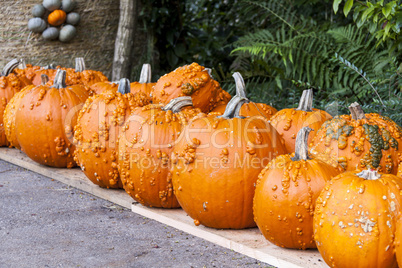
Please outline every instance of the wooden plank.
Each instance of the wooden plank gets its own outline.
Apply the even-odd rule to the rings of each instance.
[[[259,231],[258,228],[254,228],[242,230],[221,230],[199,226],[195,226],[192,219],[181,209],[168,209],[148,208],[137,203],[123,190],[114,190],[101,188],[95,185],[87,179],[80,169],[63,169],[47,167],[38,164],[29,159],[25,154],[16,149],[4,148],[0,148],[0,159],[22,167],[51,178],[127,208],[129,208],[135,213],[173,227],[177,229],[206,240],[221,246],[277,267],[328,267],[322,259],[317,250],[305,250],[307,251],[284,249],[276,246],[268,242]]]

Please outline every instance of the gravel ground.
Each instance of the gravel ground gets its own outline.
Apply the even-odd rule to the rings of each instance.
[[[211,243],[155,221],[145,218],[119,206],[38,174],[0,160],[0,267],[30,267],[165,267],[269,267],[268,265]]]

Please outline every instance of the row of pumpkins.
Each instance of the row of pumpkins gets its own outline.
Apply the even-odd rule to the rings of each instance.
[[[83,58],[77,58],[75,69],[59,67],[55,69],[21,64],[18,60],[11,61],[5,68],[0,79],[0,120],[5,124],[0,141],[2,146],[12,146],[20,149],[36,162],[53,167],[73,167],[78,165],[93,183],[106,188],[124,188],[133,199],[148,207],[176,208],[181,207],[195,222],[209,227],[240,229],[258,226],[265,238],[281,247],[304,249],[317,247],[327,264],[333,267],[397,267],[397,261],[402,262],[402,221],[400,217],[402,202],[402,169],[402,163],[402,128],[388,118],[375,113],[365,114],[358,104],[354,103],[349,107],[351,114],[332,117],[324,111],[312,108],[313,100],[312,90],[304,90],[298,107],[278,111],[267,104],[250,102],[246,97],[244,80],[239,73],[235,73],[236,94],[233,98],[212,78],[210,70],[195,63],[181,67],[163,76],[155,83],[151,83],[151,65],[144,65],[139,82],[131,83],[126,79],[110,83],[101,72],[85,69]]]

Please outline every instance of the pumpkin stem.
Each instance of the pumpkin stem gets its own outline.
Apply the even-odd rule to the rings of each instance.
[[[84,58],[80,57],[79,57],[75,59],[76,64],[75,67],[75,72],[82,72],[87,69],[86,68]]]
[[[357,120],[366,119],[365,114],[361,106],[356,102],[354,102],[347,108],[350,110],[351,114],[353,120]]]
[[[313,103],[313,90],[311,89],[307,89],[309,90],[303,90],[303,91],[299,104],[298,108],[295,110],[300,110],[308,112],[310,112],[312,111]]]
[[[54,64],[50,64],[45,66],[42,68],[46,70],[49,69],[56,69],[56,66]]]
[[[126,94],[132,92],[129,90],[131,90],[130,86],[130,82],[127,78],[123,78],[121,79],[120,79],[118,83],[119,85],[118,84],[118,89],[117,91],[122,94]]]
[[[173,112],[173,113],[177,113],[180,112],[183,107],[188,106],[193,106],[192,98],[189,96],[185,96],[181,97],[178,97],[174,99],[171,100],[166,106],[162,107],[162,110],[167,111],[169,110]]]
[[[18,64],[18,69],[26,69],[27,67],[24,59],[20,59],[19,66]]]
[[[0,76],[8,76],[11,72],[12,74],[13,70],[17,68],[19,64],[19,61],[16,59],[14,59],[12,60],[6,64],[2,71],[1,75]]]
[[[55,76],[53,85],[52,87],[57,89],[66,88],[66,82],[65,84],[66,78],[66,71],[64,70],[58,69]]]
[[[236,72],[232,75],[235,80],[236,88],[236,95],[237,95],[243,98],[249,102],[248,98],[246,97],[245,84],[244,80],[242,76],[239,72]]]
[[[47,82],[48,84],[49,78],[46,74],[42,74],[41,77],[41,85],[46,85]]]
[[[311,158],[308,155],[308,141],[309,133],[314,130],[309,127],[304,127],[298,131],[295,144],[295,156],[290,159],[293,161],[307,160]]]
[[[212,69],[210,68],[206,68],[203,70],[206,70],[211,78],[213,78],[212,73]]]
[[[241,108],[243,104],[250,102],[248,98],[246,97],[244,80],[240,73],[236,71],[233,75],[233,76],[235,80],[236,88],[236,94],[229,102],[226,107],[225,111],[223,115],[217,118],[221,118],[230,119],[235,117],[240,118],[244,118],[239,115],[240,111]]]
[[[151,83],[151,78],[152,74],[151,69],[151,65],[147,63],[148,64],[143,64],[140,76],[139,83]]]
[[[376,180],[380,178],[381,176],[382,175],[378,174],[377,170],[373,170],[367,169],[368,170],[364,170],[359,173],[355,174],[361,178],[368,180]]]

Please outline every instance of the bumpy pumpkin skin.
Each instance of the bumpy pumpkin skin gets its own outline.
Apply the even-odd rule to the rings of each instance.
[[[399,267],[402,267],[402,217],[401,215],[398,219],[396,227],[395,240],[395,251],[396,257]]]
[[[13,71],[16,74],[21,75],[21,74],[26,76],[28,79],[32,81],[33,77],[35,76],[35,72],[39,70],[40,70],[41,67],[39,66],[34,66],[30,64],[26,64],[26,68],[22,69],[18,69],[18,68]]]
[[[88,96],[86,88],[82,86],[72,86],[58,89],[47,86],[37,86],[26,94],[21,101],[20,106],[16,113],[15,126],[18,141],[22,150],[34,161],[44,165],[55,167],[74,167],[76,164],[73,158],[73,153],[76,147],[72,144],[73,138],[73,130],[77,121],[78,113]]]
[[[15,122],[16,112],[18,109],[22,99],[31,89],[35,88],[35,86],[33,85],[29,85],[24,88],[13,96],[7,105],[5,110],[3,119],[5,128],[5,134],[10,146],[19,149],[21,148],[18,142],[17,135],[15,129]]]
[[[378,180],[366,180],[356,175],[357,171],[350,171],[338,175],[327,183],[317,200],[314,218],[314,235],[318,249],[326,263],[332,267],[354,267],[358,268],[375,267],[397,267],[393,244],[398,214],[401,208],[401,197],[402,181],[392,174],[382,174]]]
[[[200,108],[204,112],[208,112],[214,108],[216,104],[215,102],[215,98],[220,88],[219,83],[211,78],[207,69],[195,63],[177,68],[176,70],[161,77],[154,86],[154,90],[152,94],[154,104],[168,104],[173,99],[183,96],[191,96],[195,108]]]
[[[255,222],[266,239],[280,247],[301,249],[316,248],[313,232],[313,218],[315,206],[315,201],[328,180],[339,174],[338,170],[331,166],[321,161],[313,159],[293,161],[291,157],[295,156],[288,154],[279,156],[270,162],[260,173],[255,192],[253,207]]]
[[[103,92],[111,90],[111,91],[116,92],[118,89],[118,84],[109,82],[98,82],[96,83],[95,83],[90,86],[89,85],[90,91],[91,91],[95,94],[100,94]]]
[[[255,226],[252,209],[255,186],[259,172],[276,156],[285,153],[285,149],[276,130],[266,121],[259,117],[241,119],[239,118],[228,119],[218,118],[212,113],[209,115],[201,114],[190,121],[188,125],[184,128],[175,148],[173,164],[173,185],[176,196],[181,206],[188,215],[193,218],[196,225],[200,224],[214,228],[222,228],[241,229]]]
[[[122,184],[119,176],[117,155],[118,145],[118,137],[121,132],[124,122],[129,116],[135,107],[144,105],[149,103],[149,99],[144,95],[124,94],[111,90],[106,90],[101,93],[88,98],[78,117],[78,122],[75,127],[74,142],[77,148],[75,152],[75,159],[78,164],[86,176],[95,184],[101,187],[108,188],[122,188]]]
[[[41,76],[44,74],[48,76],[49,78],[49,80],[53,81],[56,75],[57,70],[55,69],[38,69],[33,72],[30,79],[33,85],[37,86],[41,85],[42,81]],[[71,85],[69,82],[68,85]],[[66,83],[67,85],[67,80]]]
[[[119,142],[119,153],[121,178],[123,183],[124,188],[131,197],[145,206],[151,207],[172,208],[178,208],[180,206],[173,192],[171,168],[171,156],[175,143],[181,132],[184,125],[187,124],[188,118],[200,113],[200,109],[190,109],[176,114],[169,110],[164,112],[161,105],[149,105],[142,108],[135,109],[125,125],[124,132],[120,137]]]
[[[0,146],[8,146],[9,144],[5,134],[5,126],[3,120],[4,111],[8,103],[12,98],[15,94],[25,87],[32,84],[24,75],[17,75],[12,73],[5,77],[0,77],[0,101],[1,99],[0,106]]]
[[[242,105],[240,112],[240,116],[248,117],[253,116],[262,116],[267,119],[271,119],[273,115],[277,113],[277,110],[273,107],[269,105],[262,103],[258,103],[250,102]],[[223,114],[226,108],[226,105],[220,105],[213,109],[211,112],[217,112]]]
[[[146,95],[151,97],[153,92],[153,89],[156,84],[157,83],[147,83],[133,82],[130,84],[131,92],[132,93],[142,92],[146,94]]]
[[[325,111],[313,108],[311,112],[300,110],[295,109],[297,108],[291,108],[289,109],[284,109],[277,112],[270,120],[272,125],[284,139],[287,152],[290,153],[294,152],[295,148],[295,144],[296,136],[299,130],[304,127],[309,127],[313,129],[309,136],[309,142],[310,144],[318,130],[325,121],[333,117]]]
[[[383,173],[397,174],[398,165],[402,154],[402,128],[387,117],[372,113],[373,114],[365,114],[366,118],[358,120],[352,119],[350,115],[342,115],[326,122],[317,133],[311,145],[311,153],[328,163],[334,165],[338,165],[344,170],[350,171],[357,169],[373,168]]]

